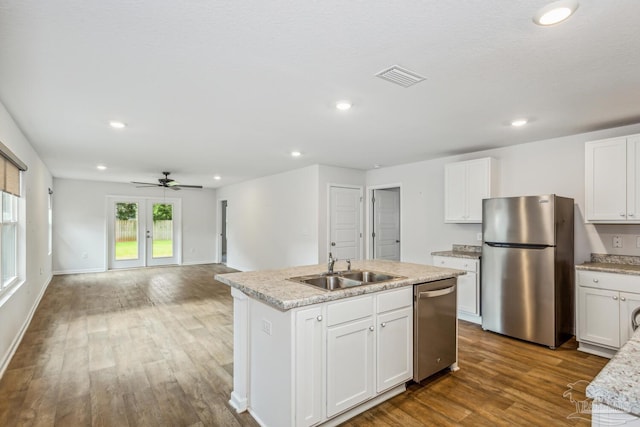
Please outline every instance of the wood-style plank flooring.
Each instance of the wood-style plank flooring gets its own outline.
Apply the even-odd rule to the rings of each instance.
[[[227,403],[232,387],[232,301],[229,288],[212,279],[216,273],[232,271],[221,265],[167,267],[54,277],[14,357],[0,382],[0,426],[257,426],[248,413],[237,414]],[[591,380],[608,360],[576,351],[575,340],[554,351],[483,331],[476,325],[460,321],[460,372],[442,374],[410,387],[408,391],[347,422],[344,426],[401,426],[588,425],[588,414],[577,414],[578,418],[568,419],[577,406],[569,398],[582,401],[585,382]],[[568,384],[578,381],[583,388],[564,398]]]

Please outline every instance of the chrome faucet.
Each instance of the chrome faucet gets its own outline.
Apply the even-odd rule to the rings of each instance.
[[[333,274],[334,270],[334,265],[337,260],[338,262],[338,259],[333,257],[331,252],[329,252],[328,268],[328,272],[329,274]]]

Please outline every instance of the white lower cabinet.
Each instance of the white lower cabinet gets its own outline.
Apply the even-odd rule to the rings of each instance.
[[[374,393],[374,355],[373,348],[374,337],[373,316],[370,317],[329,328],[327,332],[327,416],[331,417],[371,398]]]
[[[592,343],[618,348],[620,347],[620,321],[618,295],[617,291],[580,287],[579,290],[579,317],[580,321],[578,339],[580,341],[588,341]]]
[[[380,314],[377,318],[377,326],[378,330],[376,350],[377,358],[376,392],[382,392],[400,383],[405,381],[413,376],[413,309],[409,307]]]
[[[295,340],[293,344],[295,405],[293,409],[296,426],[310,426],[321,423],[370,400],[410,380],[413,374],[413,287],[399,289],[327,303],[300,310],[295,313]]]
[[[631,324],[631,314],[635,308],[640,307],[640,293],[628,291],[640,291],[640,276],[634,275],[578,270],[576,275],[577,281],[577,328],[576,335],[579,342],[579,350],[603,356],[610,357],[629,340],[633,332]]]
[[[295,426],[310,426],[316,424],[322,420],[322,394],[323,386],[322,382],[324,365],[323,360],[323,310],[321,306],[314,307],[296,312],[295,317],[295,391],[295,406],[296,410],[295,419]]]
[[[478,259],[465,258],[442,256],[433,256],[433,262],[435,266],[443,267],[467,271],[466,275],[458,276],[457,281],[457,302],[458,318],[464,320],[479,324],[482,323],[480,308],[480,263]]]

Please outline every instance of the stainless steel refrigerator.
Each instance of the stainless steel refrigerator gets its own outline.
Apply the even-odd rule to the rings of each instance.
[[[483,199],[483,241],[481,264],[481,312],[483,329],[555,348],[573,335],[574,303],[574,203],[573,199],[551,195]]]

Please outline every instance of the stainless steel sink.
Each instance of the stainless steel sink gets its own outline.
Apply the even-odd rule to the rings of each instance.
[[[287,280],[289,280],[327,290],[336,290],[369,284],[394,280],[404,278],[401,276],[394,276],[383,273],[368,271],[352,270],[354,271],[345,271],[328,274],[322,274],[306,276],[293,277]]]
[[[388,281],[397,278],[397,276],[394,276],[383,273],[379,273],[370,271],[353,271],[349,272],[344,272],[341,277],[343,277],[365,283],[372,283],[377,282]]]

